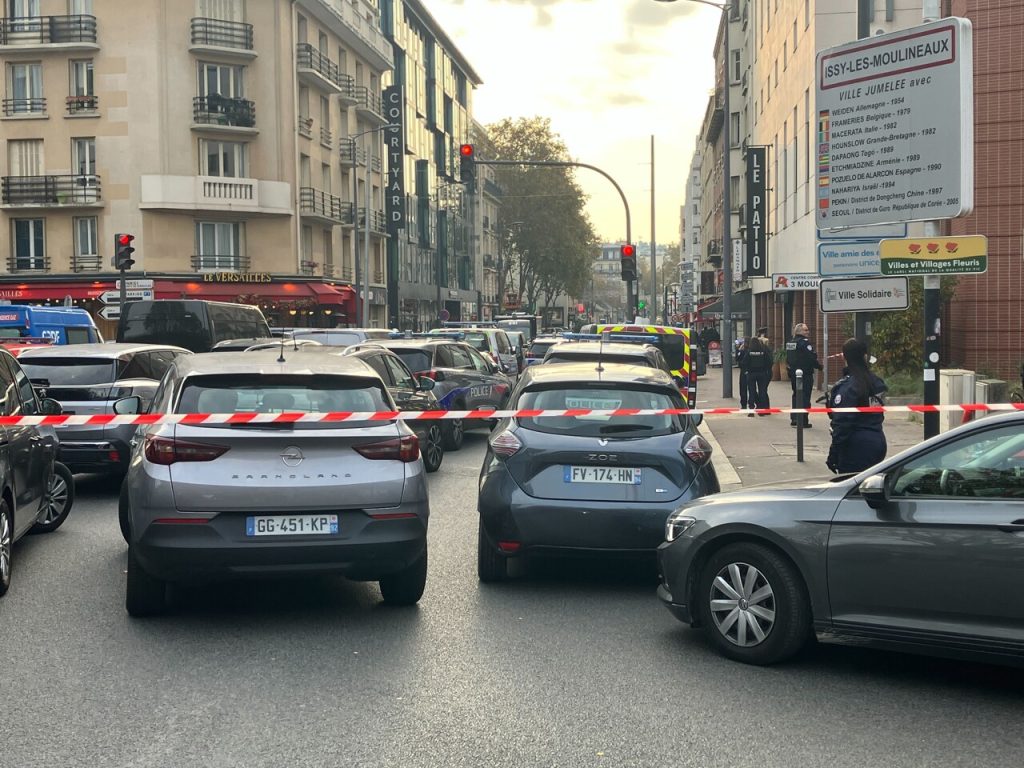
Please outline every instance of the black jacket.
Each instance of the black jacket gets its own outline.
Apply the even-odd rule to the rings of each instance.
[[[832,447],[830,453],[840,454],[849,449],[853,448],[861,432],[882,433],[884,413],[834,413],[829,415],[831,420],[832,434]],[[827,407],[861,407],[884,404],[883,397],[887,387],[884,381],[873,373],[869,374],[870,384],[867,392],[862,391],[861,383],[844,370],[844,377],[831,388]]]
[[[787,355],[786,361],[789,368],[791,377],[795,376],[795,370],[803,370],[804,376],[813,375],[814,369],[821,370],[822,366],[807,337],[802,335],[796,335],[786,346]]]

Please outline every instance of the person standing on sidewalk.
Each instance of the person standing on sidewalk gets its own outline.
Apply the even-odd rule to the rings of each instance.
[[[768,393],[768,387],[771,376],[771,370],[773,362],[771,349],[760,336],[754,336],[747,342],[746,359],[749,393],[746,399],[750,408],[770,408]]]
[[[800,321],[794,325],[792,340],[786,343],[786,358],[792,390],[792,408],[809,408],[814,380],[815,370],[822,370],[822,366],[808,339],[808,326]],[[804,414],[791,414],[791,426],[796,427],[802,421],[805,428],[811,428],[808,415]],[[802,380],[797,376],[797,371],[802,371]]]
[[[735,360],[737,366],[739,370],[739,387],[740,405],[741,409],[747,409],[749,404],[752,407],[753,401],[748,397],[749,389],[749,374],[747,354],[749,339],[741,339],[736,341]]]
[[[831,471],[841,474],[860,472],[884,459],[887,451],[887,445],[882,426],[884,419],[884,413],[836,413],[828,415],[831,420],[832,440],[826,464]],[[846,364],[843,378],[832,387],[827,405],[832,408],[884,405],[883,394],[888,388],[882,379],[870,371],[866,344],[855,338],[851,338],[843,345],[843,354]]]

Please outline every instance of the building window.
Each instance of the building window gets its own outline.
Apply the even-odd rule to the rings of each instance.
[[[73,267],[74,271],[91,270],[99,269],[101,265],[98,247],[98,223],[96,217],[84,217],[73,219],[74,235],[74,260]]]
[[[244,22],[245,18],[244,0],[197,0],[197,15],[202,18],[209,18],[223,21]]]
[[[244,67],[240,66],[200,62],[199,67],[199,96],[204,97],[219,96],[227,98],[244,98],[244,85],[243,81]]]
[[[740,116],[739,112],[732,112],[730,116],[730,146],[739,146],[740,142],[740,133],[741,129]]]
[[[741,52],[738,48],[731,51],[731,60],[732,82],[736,83],[740,82],[742,74],[741,61]]]
[[[8,169],[9,175],[14,177],[23,176],[40,176],[44,174],[43,139],[29,139],[27,140],[8,140],[7,144],[8,154]]]
[[[92,0],[69,0],[68,7],[69,11],[69,15],[93,15],[93,4]]]
[[[804,15],[805,29],[809,27],[810,17],[810,0],[804,0]]]
[[[27,18],[36,18],[40,17],[39,0],[8,0],[7,4],[7,17],[12,18],[20,19]]]
[[[73,60],[69,62],[70,70],[70,78],[69,91],[71,96],[93,96],[95,92],[94,89],[94,73],[93,62],[90,58],[89,60]]]
[[[15,270],[40,270],[45,269],[45,248],[44,219],[16,219],[12,221],[13,244],[13,255],[11,267]]]
[[[740,178],[738,175],[730,176],[730,198],[731,196],[730,207],[732,210],[736,210],[740,204]]]
[[[196,240],[197,267],[200,271],[239,270],[242,250],[243,225],[237,222],[196,222]]]
[[[200,139],[199,144],[200,166],[199,175],[232,178],[248,178],[248,143],[240,142]]]
[[[330,277],[334,277],[333,235],[332,230],[323,230],[323,275]]]
[[[28,114],[45,112],[45,100],[43,96],[43,88],[41,63],[33,62],[31,63],[13,63],[8,65],[8,88],[9,98],[5,103],[5,114]]]

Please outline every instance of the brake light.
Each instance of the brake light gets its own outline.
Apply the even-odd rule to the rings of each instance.
[[[496,455],[504,457],[510,457],[517,453],[522,447],[521,441],[510,431],[506,430],[493,438],[490,442],[490,446]]]
[[[203,443],[195,443],[157,436],[150,436],[145,439],[144,454],[147,460],[154,464],[167,466],[180,462],[206,462],[214,460],[229,450],[227,446]]]
[[[689,459],[699,466],[704,464],[711,458],[712,452],[712,446],[702,437],[696,434],[684,446],[683,451]]]
[[[437,381],[437,371],[431,370],[416,372],[414,376],[418,378],[427,378],[432,380]]]
[[[384,441],[355,447],[356,452],[369,460],[397,460],[407,464],[415,461],[420,457],[419,439],[413,435],[408,435],[400,438],[395,438]]]

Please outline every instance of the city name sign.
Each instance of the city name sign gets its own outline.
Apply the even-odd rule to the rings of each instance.
[[[888,278],[877,277],[875,278],[843,279],[827,279],[821,281],[819,293],[819,305],[822,313],[837,312],[855,312],[905,310],[909,307],[909,297],[908,280],[905,276]]]
[[[955,274],[978,274],[987,272],[987,237],[979,235],[949,237],[890,239],[880,241],[880,262],[882,275],[932,275]]]

